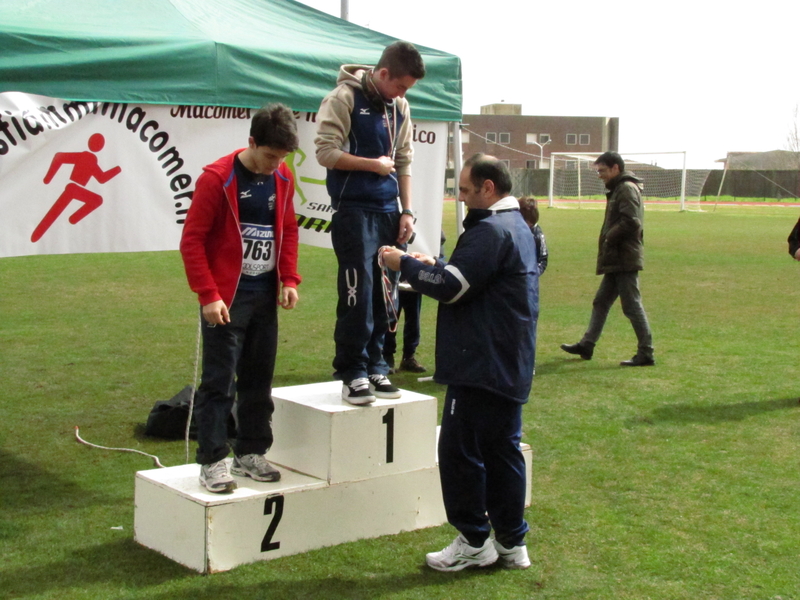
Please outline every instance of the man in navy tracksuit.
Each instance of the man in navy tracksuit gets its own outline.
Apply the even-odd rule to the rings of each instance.
[[[413,232],[413,214],[411,202],[411,172],[413,127],[405,94],[425,73],[424,63],[417,49],[407,42],[395,42],[386,48],[376,66],[344,65],[340,71],[337,87],[323,99],[317,117],[316,156],[319,164],[327,168],[327,187],[335,213],[332,219],[331,239],[338,263],[338,293],[337,318],[334,336],[336,352],[333,362],[334,376],[343,382],[342,398],[351,404],[363,405],[373,403],[376,398],[400,398],[400,391],[386,378],[389,368],[382,355],[384,337],[388,327],[388,320],[381,284],[381,271],[376,262],[378,250],[383,245],[406,244]]]
[[[466,161],[459,180],[459,198],[469,209],[462,233],[448,263],[421,254],[407,254],[395,248],[383,253],[387,266],[399,270],[414,289],[440,301],[437,325],[435,380],[447,386],[438,451],[443,498],[449,522],[461,533],[445,550],[427,554],[427,565],[443,572],[491,565],[499,559],[505,567],[521,569],[531,566],[524,540],[528,527],[524,517],[526,483],[524,459],[520,447],[522,406],[528,399],[532,383],[538,311],[538,265],[534,238],[520,213],[518,201],[512,196],[509,170],[496,158],[479,154]],[[492,527],[496,533],[493,541],[490,537]]]

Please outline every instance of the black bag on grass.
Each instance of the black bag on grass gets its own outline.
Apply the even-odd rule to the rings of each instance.
[[[149,436],[173,440],[184,439],[187,420],[189,415],[190,404],[194,390],[193,386],[186,386],[179,393],[169,400],[156,402],[149,414],[144,433]],[[188,436],[192,439],[197,439],[196,423],[193,417]]]

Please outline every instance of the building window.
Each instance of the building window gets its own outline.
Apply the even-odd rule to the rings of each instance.
[[[504,144],[510,144],[510,133],[503,132],[499,134],[499,143]]]
[[[496,143],[497,139],[496,134],[496,132],[487,132],[486,135],[486,141],[492,143]]]
[[[534,144],[538,142],[537,134],[533,133],[527,133],[526,136],[526,144]]]
[[[499,162],[503,163],[506,167],[510,169],[510,160],[506,160],[508,159],[504,160],[500,160]]]
[[[543,145],[547,143],[551,140],[550,134],[544,133],[540,134],[539,135],[539,143]]]
[[[526,168],[529,169],[537,169],[538,167],[538,160],[527,160],[526,163]]]
[[[590,135],[588,134],[580,134],[579,139],[580,146],[581,145],[589,145],[590,143]]]
[[[577,169],[578,161],[576,160],[569,160],[565,161],[565,166],[567,170],[575,170]]]
[[[462,144],[462,145],[471,143],[470,142],[470,136],[469,132],[462,132],[461,138]]]
[[[577,144],[577,134],[573,134],[570,133],[566,134],[566,144],[569,145],[573,145]]]

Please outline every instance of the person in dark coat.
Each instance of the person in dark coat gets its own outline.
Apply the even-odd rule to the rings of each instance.
[[[561,349],[568,353],[578,355],[585,360],[590,360],[603,329],[608,314],[613,304],[619,297],[623,312],[630,321],[638,340],[637,352],[631,359],[621,362],[620,366],[651,366],[655,364],[651,330],[642,302],[638,281],[639,271],[643,269],[643,205],[641,195],[641,181],[625,169],[625,163],[621,156],[614,152],[606,152],[597,158],[594,164],[599,177],[605,184],[608,191],[605,217],[600,234],[596,273],[604,277],[595,296],[589,326],[582,339],[577,344],[562,344]]]

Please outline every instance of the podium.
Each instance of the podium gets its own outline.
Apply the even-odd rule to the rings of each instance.
[[[437,399],[403,389],[400,400],[378,400],[370,406],[354,407],[341,400],[341,383],[335,381],[273,389],[275,409],[273,417],[274,444],[267,457],[283,473],[280,482],[264,483],[236,476],[238,487],[232,494],[211,494],[199,482],[199,465],[193,464],[137,472],[135,482],[135,541],[201,573],[221,572],[243,564],[295,554],[326,546],[439,525],[446,522],[436,458]],[[531,474],[532,453],[529,446],[523,445],[528,482]],[[530,485],[525,504],[530,505]]]

